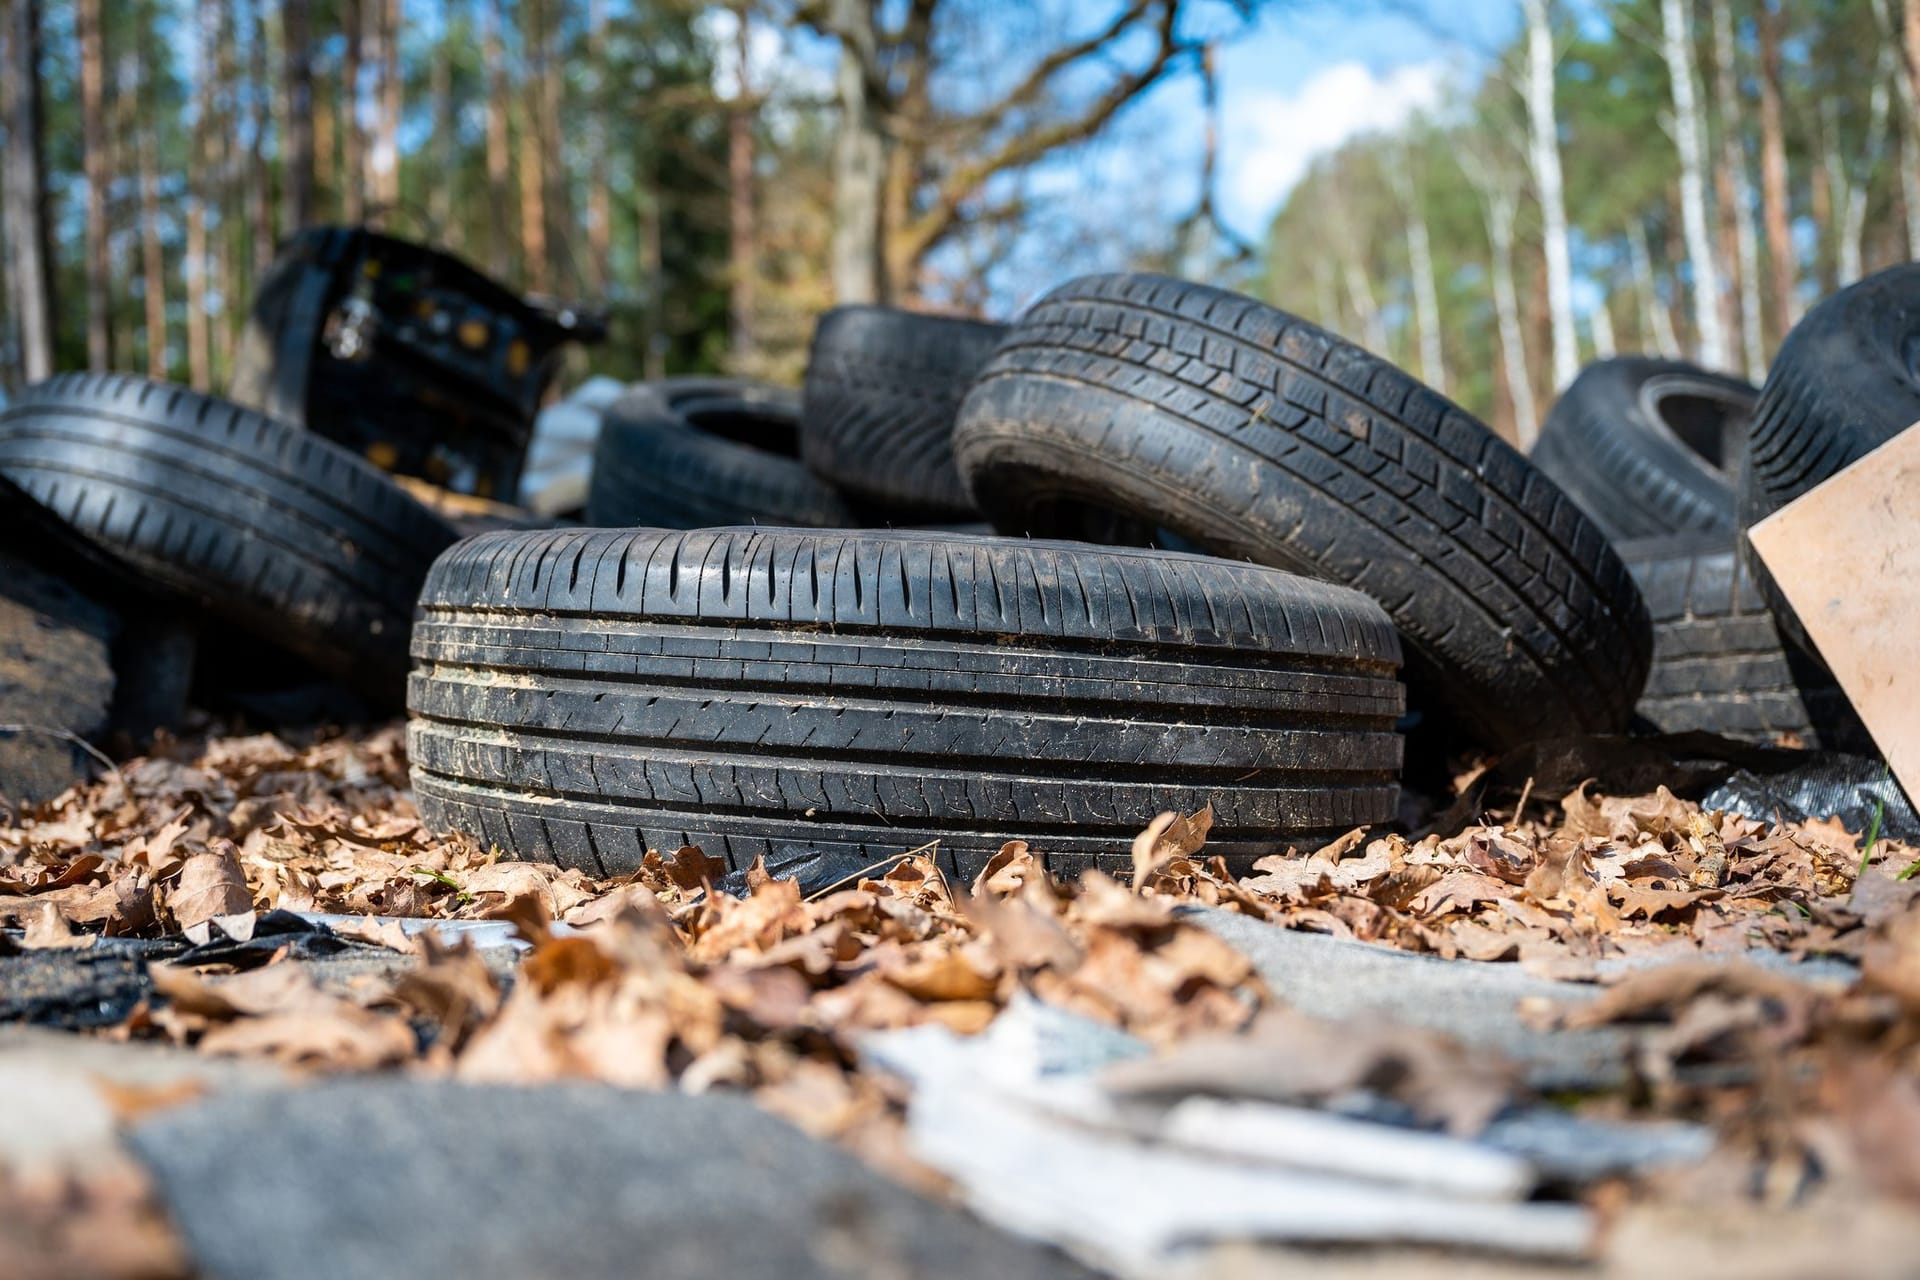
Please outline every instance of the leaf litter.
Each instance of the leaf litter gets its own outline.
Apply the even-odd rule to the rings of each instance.
[[[361,736],[233,737],[172,744],[16,817],[0,838],[1,948],[85,948],[97,938],[243,937],[266,911],[508,921],[530,949],[511,975],[470,946],[370,920],[352,933],[398,952],[390,969],[343,986],[318,982],[283,950],[258,969],[152,964],[154,995],[109,1035],[158,1039],[320,1071],[400,1069],[492,1082],[592,1078],[642,1088],[730,1089],[926,1188],[941,1180],[904,1153],[899,1083],[861,1066],[863,1034],[930,1023],[973,1034],[1022,993],[1136,1034],[1170,1056],[1139,1068],[1136,1088],[1231,1069],[1234,1046],[1266,1056],[1270,1087],[1313,1101],[1386,1078],[1423,1121],[1471,1132],[1521,1088],[1496,1059],[1422,1032],[1319,1026],[1275,1001],[1245,956],[1180,911],[1213,906],[1286,927],[1454,959],[1518,964],[1544,976],[1601,981],[1601,962],[1640,955],[1699,960],[1629,971],[1593,1002],[1542,1015],[1560,1026],[1623,1025],[1637,1030],[1633,1089],[1584,1104],[1600,1112],[1707,1120],[1757,1183],[1728,1177],[1715,1194],[1796,1197],[1826,1175],[1905,1201],[1919,1198],[1920,1109],[1920,917],[1915,849],[1828,823],[1771,824],[1702,809],[1671,794],[1527,796],[1504,824],[1493,814],[1451,835],[1353,831],[1320,847],[1265,858],[1240,877],[1204,850],[1212,812],[1161,815],[1134,843],[1128,884],[1093,871],[1068,884],[1046,871],[1043,845],[1010,842],[970,884],[956,885],[923,850],[810,898],[756,866],[739,896],[714,887],[726,867],[696,848],[651,852],[633,875],[597,879],[427,831],[410,802],[401,728]],[[1713,955],[1755,948],[1858,962],[1859,980],[1830,991]]]

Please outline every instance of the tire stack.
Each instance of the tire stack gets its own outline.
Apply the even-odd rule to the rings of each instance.
[[[1667,731],[1698,730],[1873,755],[1875,745],[1795,616],[1746,542],[1745,530],[1920,420],[1920,380],[1908,355],[1920,326],[1920,264],[1884,270],[1834,294],[1809,311],[1785,338],[1762,389],[1682,363],[1632,357],[1599,362],[1581,373],[1549,414],[1533,456],[1619,544],[1650,605],[1655,631],[1653,668],[1636,715],[1642,727]]]
[[[29,387],[0,412],[0,503],[6,507],[0,553],[61,581],[106,621],[89,632],[120,640],[105,679],[106,701],[126,710],[119,726],[140,733],[178,720],[193,680],[196,645],[223,656],[199,664],[201,676],[232,683],[242,667],[316,672],[350,687],[369,711],[392,707],[403,693],[413,610],[429,565],[457,537],[453,529],[374,468],[329,442],[227,402],[169,385],[126,376],[74,374]],[[97,738],[113,717],[92,714],[44,727]],[[17,799],[46,788],[17,781],[0,759],[0,792]]]
[[[1406,729],[1417,721],[1494,751],[1543,737],[1625,729],[1651,660],[1651,623],[1628,566],[1568,494],[1479,422],[1385,361],[1254,299],[1161,277],[1123,274],[1070,282],[1007,327],[865,307],[833,310],[818,323],[801,397],[738,380],[678,379],[639,385],[605,413],[584,529],[485,533],[444,553],[428,577],[413,634],[410,755],[423,816],[501,850],[616,875],[683,844],[819,888],[923,848],[954,876],[971,877],[1009,840],[1024,840],[1055,869],[1129,870],[1133,837],[1159,812],[1212,810],[1207,850],[1240,871],[1260,856],[1396,816]]]

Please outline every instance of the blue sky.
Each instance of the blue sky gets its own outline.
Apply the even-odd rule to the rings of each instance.
[[[1224,218],[1242,236],[1257,243],[1288,192],[1313,159],[1359,133],[1397,126],[1411,115],[1436,106],[1448,83],[1475,78],[1490,56],[1517,33],[1520,18],[1517,0],[1384,0],[1344,4],[1334,0],[1280,0],[1268,4],[1251,32],[1220,51],[1219,64],[1222,118],[1221,197]],[[1191,84],[1170,86],[1158,107],[1198,138],[1201,118],[1198,94]]]

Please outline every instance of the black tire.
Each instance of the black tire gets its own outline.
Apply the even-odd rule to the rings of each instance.
[[[586,510],[587,523],[602,527],[694,528],[745,523],[843,528],[858,523],[843,499],[799,462],[799,398],[789,390],[732,379],[676,378],[638,385],[606,409],[595,452]]]
[[[331,443],[241,407],[181,388],[121,375],[71,374],[29,388],[0,415],[0,472],[100,549],[221,618],[385,700],[396,700],[404,685],[411,618],[419,587],[434,557],[456,538],[453,530],[369,465]]]
[[[1637,712],[1647,725],[1662,732],[1707,731],[1766,742],[1787,734],[1797,735],[1807,746],[1872,753],[1872,740],[1841,688],[1811,660],[1785,644],[1765,600],[1737,554],[1733,535],[1693,534],[1623,543],[1618,548],[1634,573],[1654,621],[1654,660]]]
[[[1825,299],[1806,314],[1788,334],[1770,369],[1751,428],[1749,461],[1739,490],[1741,525],[1743,531],[1901,433],[1920,418],[1920,371],[1916,371],[1913,354],[1920,343],[1920,262],[1882,270]],[[1811,655],[1817,651],[1790,606],[1749,546],[1748,565],[1790,642]]]
[[[1360,594],[1248,565],[1165,553],[948,535],[733,529],[593,531],[482,535],[443,555],[427,583],[415,632],[409,746],[416,798],[427,821],[512,852],[609,875],[634,870],[647,849],[696,844],[737,870],[764,856],[770,868],[817,886],[934,840],[949,871],[969,876],[1008,839],[1028,839],[1055,869],[1126,867],[1131,838],[1160,810],[1215,807],[1210,849],[1245,867],[1255,856],[1394,815],[1401,750],[1397,638],[1382,611]]]
[[[1407,680],[1414,705],[1495,748],[1572,732],[1623,728],[1645,677],[1652,642],[1646,612],[1625,566],[1573,502],[1483,425],[1394,366],[1306,322],[1243,296],[1152,275],[1113,275],[1073,281],[1038,303],[1000,346],[961,406],[955,451],[976,500],[1002,532],[1062,537],[1091,529],[1126,537],[1114,520],[1169,532],[1203,550],[1319,577],[1364,591],[1386,606],[1407,648]]]
[[[825,312],[816,324],[805,377],[801,435],[803,459],[811,469],[850,497],[907,519],[935,521],[963,518],[975,513],[951,452],[954,418],[965,391],[1005,332],[1005,326],[961,318],[921,315],[879,306],[844,306]]]
[[[1629,356],[1589,364],[1554,404],[1529,459],[1573,498],[1599,527],[1615,541],[1688,531],[1731,532],[1736,528],[1734,480],[1759,391],[1750,384],[1678,361]]]

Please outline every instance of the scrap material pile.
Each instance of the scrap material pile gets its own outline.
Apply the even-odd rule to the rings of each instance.
[[[313,1070],[736,1092],[916,1187],[1110,1271],[1154,1274],[1221,1240],[1413,1244],[1621,1262],[1626,1241],[1685,1237],[1658,1208],[1899,1204],[1920,1189],[1913,1048],[1920,1004],[1915,818],[1842,690],[1738,532],[1920,418],[1912,380],[1819,399],[1807,387],[1892,377],[1881,360],[1835,365],[1831,342],[1788,341],[1763,392],[1670,361],[1604,361],[1567,389],[1532,460],[1391,364],[1260,301],[1140,274],[1071,281],[1006,327],[859,307],[823,316],[801,393],[721,378],[667,379],[563,409],[591,426],[523,468],[527,416],[546,380],[513,345],[559,329],[427,254],[376,293],[339,282],[361,259],[321,236],[280,275],[321,303],[261,305],[253,386],[281,405],[306,376],[303,422],[129,377],[60,376],[0,411],[6,573],[0,603],[0,1018]],[[21,1257],[86,1257],[59,1221],[76,1204],[150,1223],[153,1200],[79,1176],[0,1182]],[[200,1205],[150,1135],[199,1088],[168,1098],[115,1096],[170,1223],[142,1265],[216,1267]],[[1868,333],[1845,319],[1920,289],[1920,268],[1895,268],[1826,301],[1803,329]],[[439,451],[403,401],[427,383],[493,395]],[[342,422],[341,362],[405,358],[417,370]]]

